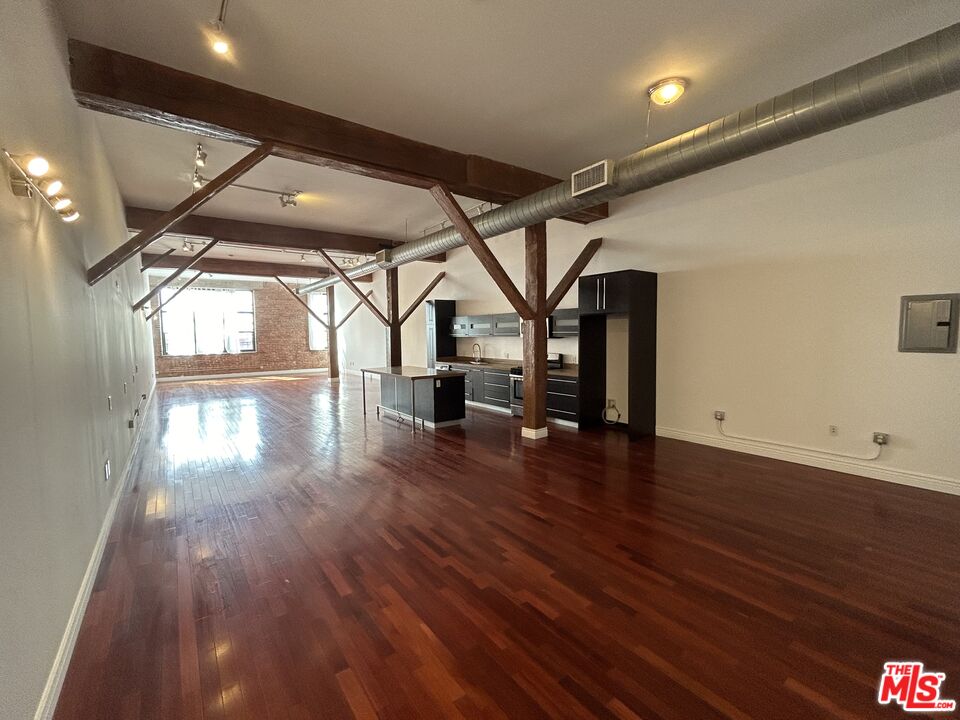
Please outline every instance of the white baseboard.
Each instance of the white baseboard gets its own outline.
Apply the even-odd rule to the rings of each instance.
[[[830,470],[946,493],[960,495],[960,479],[895,469],[865,461],[823,457],[814,453],[793,449],[779,448],[752,442],[658,426],[655,431],[658,436],[691,442]]]
[[[67,671],[97,575],[116,512],[124,490],[127,485],[134,458],[139,447],[144,423],[142,419],[135,431],[135,435],[127,459],[104,518],[63,635],[34,716],[34,720],[49,720],[53,717]],[[155,393],[157,383],[153,383],[140,417],[144,418]]]
[[[536,440],[546,438],[549,432],[548,428],[544,427],[540,428],[533,428],[521,427],[521,435],[523,438]]]
[[[156,381],[160,383],[166,383],[207,380],[240,378],[247,377],[262,377],[296,375],[310,375],[327,374],[328,368],[320,368],[317,369],[281,370],[269,371],[265,370],[248,372],[216,374],[181,376],[156,377]]]

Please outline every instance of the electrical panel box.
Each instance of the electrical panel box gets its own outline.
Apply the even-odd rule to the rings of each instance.
[[[907,296],[901,297],[899,348],[900,352],[918,352],[957,353],[958,317],[960,317],[960,294],[944,294],[942,295],[927,295]]]

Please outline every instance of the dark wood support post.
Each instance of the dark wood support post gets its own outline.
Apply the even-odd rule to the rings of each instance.
[[[347,276],[336,262],[322,249],[318,249],[317,252],[321,256],[335,276],[355,295],[362,304],[364,304],[385,327],[389,326],[389,322],[383,314],[369,299],[369,293],[365,294],[360,290],[352,279]]]
[[[188,288],[205,273],[201,271],[180,286],[176,291],[166,302],[162,302],[146,316],[145,320],[149,321],[164,308],[168,306],[177,296]]]
[[[329,330],[330,325],[326,322],[311,308],[309,306],[308,302],[304,301],[299,295],[278,276],[274,276],[274,279],[299,303],[306,309],[307,313],[320,323],[324,328]]]
[[[540,223],[525,229],[525,300],[533,311],[533,318],[523,320],[523,383],[524,395],[522,437],[532,439],[538,439],[547,437],[546,412],[547,371],[546,357],[547,349],[546,276],[547,263],[546,246],[546,223]]]
[[[335,293],[333,285],[326,288],[327,311],[329,323],[327,327],[329,366],[328,375],[330,381],[339,381],[339,367],[338,344],[337,330],[339,326],[335,320]]]
[[[336,328],[338,329],[343,326],[348,319],[364,304],[360,301],[357,301],[347,312],[342,319],[339,320],[336,324]],[[365,297],[369,298],[373,291],[372,290],[365,292]],[[331,288],[334,286],[328,286]]]
[[[533,310],[508,275],[491,251],[445,185],[437,185],[431,188],[431,193],[485,269],[523,320],[533,319]]]
[[[445,276],[445,272],[440,272],[423,291],[411,304],[404,313],[400,316],[399,323],[403,325],[416,309],[426,298],[429,294]]]
[[[386,354],[388,366],[402,366],[401,337],[401,323],[399,309],[398,274],[398,267],[386,269],[386,293],[388,325],[386,327]]]
[[[212,240],[194,256],[186,258],[184,263],[170,275],[164,279],[132,306],[135,312],[146,305],[152,298],[156,296],[168,285],[174,281],[183,273],[196,265],[203,257],[207,253],[217,244],[218,240]]]
[[[157,263],[168,257],[176,251],[176,247],[166,250],[163,254],[148,256],[141,255],[141,267],[140,272],[142,273]]]

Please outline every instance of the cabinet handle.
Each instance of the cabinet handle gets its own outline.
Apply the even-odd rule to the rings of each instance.
[[[596,309],[599,310],[600,308],[600,278],[597,278],[597,292]]]
[[[606,309],[606,278],[603,278],[603,308]]]

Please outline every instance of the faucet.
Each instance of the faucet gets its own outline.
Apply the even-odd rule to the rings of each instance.
[[[482,361],[482,351],[481,347],[479,343],[474,343],[472,350],[473,358],[474,362],[478,363]]]

